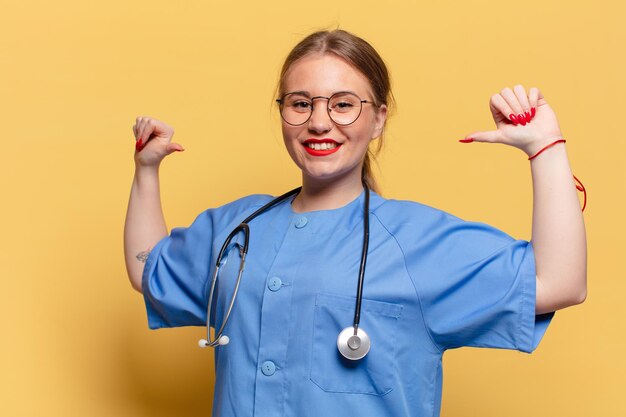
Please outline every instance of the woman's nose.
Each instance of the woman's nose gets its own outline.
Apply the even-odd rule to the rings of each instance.
[[[327,107],[323,103],[319,103],[313,107],[311,116],[308,123],[309,130],[317,132],[324,132],[328,131],[332,129],[333,123],[329,116]]]

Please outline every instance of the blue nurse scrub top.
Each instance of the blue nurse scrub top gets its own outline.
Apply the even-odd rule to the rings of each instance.
[[[385,199],[372,192],[370,204],[370,243],[363,292],[361,326],[371,337],[371,350],[365,358],[356,362],[347,361],[337,352],[336,339],[341,330],[353,324],[356,291],[362,247],[364,194],[340,209],[295,213],[288,199],[250,222],[250,244],[238,297],[224,333],[230,337],[230,343],[215,350],[216,379],[212,415],[221,417],[328,416],[439,416],[442,387],[442,355],[446,350],[463,346],[515,349],[529,353],[536,348],[554,313],[535,316],[535,262],[531,242],[515,239],[486,224],[462,220],[447,213],[419,203]],[[151,329],[190,325],[205,326],[208,293],[216,257],[227,235],[246,217],[273,198],[265,195],[252,195],[200,214],[189,228],[175,228],[152,249],[144,268],[142,285]],[[218,281],[213,326],[220,325],[231,297],[239,268],[239,245],[244,241],[241,233],[231,244]]]

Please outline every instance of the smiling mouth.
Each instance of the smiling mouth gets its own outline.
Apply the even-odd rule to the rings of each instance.
[[[337,143],[333,142],[324,142],[320,143],[306,142],[303,144],[310,149],[319,150],[325,150],[334,149],[338,147],[339,146]]]
[[[343,145],[331,139],[308,139],[302,144],[308,153],[313,156],[324,156],[329,155],[335,152]]]

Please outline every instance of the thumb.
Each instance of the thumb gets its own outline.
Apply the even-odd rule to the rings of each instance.
[[[492,130],[494,131],[475,132],[468,135],[463,139],[458,141],[463,143],[478,142],[483,142],[496,143],[501,142],[501,134],[499,130]]]
[[[175,143],[170,143],[166,145],[166,150],[165,148],[166,154],[167,155],[168,155],[176,151],[184,151],[184,149],[181,144]]]

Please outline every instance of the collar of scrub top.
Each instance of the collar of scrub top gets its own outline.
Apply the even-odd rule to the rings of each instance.
[[[246,255],[248,251],[250,232],[248,223],[256,217],[278,204],[302,191],[300,186],[274,199],[257,210],[241,222],[228,236],[222,246],[217,258],[216,265],[211,284],[207,310],[207,339],[199,340],[199,346],[203,348],[208,346],[213,347],[227,345],[230,341],[228,336],[223,333],[234,305],[244,269]],[[370,351],[370,339],[366,332],[359,327],[364,275],[367,258],[369,239],[369,207],[370,193],[368,185],[363,183],[365,197],[364,201],[363,236],[363,242],[357,289],[355,311],[353,326],[345,328],[339,335],[337,339],[337,348],[346,359],[353,360],[358,360],[362,358]],[[219,270],[222,263],[222,258],[230,242],[242,230],[244,234],[244,244],[240,248],[241,259],[237,279],[231,300],[221,325],[211,339],[210,328],[213,298]]]

